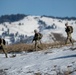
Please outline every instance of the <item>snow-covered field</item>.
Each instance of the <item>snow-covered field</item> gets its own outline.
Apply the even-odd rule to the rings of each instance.
[[[0,70],[4,71],[6,71],[4,72],[8,74],[7,75],[76,75],[76,45],[72,47],[70,46],[66,47],[65,45],[65,47],[57,48],[49,49],[42,51],[31,52],[29,53],[23,52],[19,54],[16,54],[16,57],[12,58],[9,57],[13,54],[8,54],[9,58],[5,58],[4,54],[0,54]],[[3,72],[1,72],[3,73],[5,73]],[[1,73],[0,75],[2,75]],[[5,74],[2,74],[4,75],[5,75]]]
[[[66,46],[59,48],[54,48],[41,51],[29,52],[30,53],[23,52],[15,55],[17,56],[13,58],[10,57],[12,54],[8,54],[9,57],[8,58],[5,58],[4,54],[0,54],[0,75],[76,75],[76,43],[75,46],[73,48],[70,46],[66,47]],[[16,43],[20,41],[26,42],[26,41],[30,43],[32,40],[34,33],[34,29],[36,29],[43,34],[42,42],[47,43],[47,42],[51,43],[49,42],[54,42],[53,38],[54,39],[55,38],[53,34],[51,33],[58,33],[62,34],[62,36],[66,37],[65,28],[65,23],[68,22],[68,24],[73,26],[74,30],[73,35],[72,33],[73,39],[75,39],[76,41],[76,20],[72,20],[68,21],[68,20],[55,19],[46,17],[34,16],[28,16],[23,19],[19,21],[15,22],[8,23],[8,22],[0,24],[0,37],[5,39],[8,43],[9,44]]]

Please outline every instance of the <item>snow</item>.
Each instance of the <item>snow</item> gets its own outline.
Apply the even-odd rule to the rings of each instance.
[[[41,51],[31,52],[29,53],[23,52],[19,54],[16,54],[16,57],[12,58],[9,57],[13,54],[8,54],[9,58],[5,58],[4,55],[5,54],[0,54],[0,69],[4,69],[6,71],[7,75],[34,75],[34,73],[38,73],[39,72],[43,75],[46,73],[50,74],[51,75],[58,75],[56,74],[60,72],[60,73],[65,75],[64,73],[68,71],[73,72],[71,75],[75,75],[76,74],[75,69],[76,71],[76,50],[71,50],[71,46],[67,47],[65,47],[57,48],[49,49]],[[76,44],[75,46],[72,48],[76,48]]]
[[[16,40],[20,39],[19,35],[23,35],[27,36],[28,39],[29,37],[34,35],[34,30],[36,29],[41,32],[44,36],[43,38],[46,38],[46,40],[42,40],[42,42],[44,42],[48,43],[48,41],[51,42],[55,41],[52,39],[50,41],[51,36],[50,38],[49,33],[51,34],[52,32],[55,33],[60,33],[65,37],[66,37],[65,28],[65,23],[68,22],[68,24],[73,26],[74,30],[73,35],[72,33],[73,39],[75,39],[76,41],[76,32],[75,28],[76,30],[76,26],[75,22],[76,20],[69,20],[71,21],[67,20],[64,20],[51,18],[47,17],[35,16],[28,16],[23,19],[19,21],[13,22],[10,23],[6,22],[2,24],[0,24],[0,36],[1,36],[5,39],[6,39],[7,35],[6,35],[3,37],[2,33],[7,32],[7,33],[10,38],[9,34],[11,34],[11,33],[15,35],[15,34],[18,33],[18,37],[17,35],[18,39]],[[55,29],[46,29],[46,27],[51,26],[53,25],[54,23],[56,27]],[[9,43],[10,40],[12,44],[13,42],[9,39],[5,40],[8,41],[9,44],[10,42]],[[40,23],[39,25],[39,20],[43,22],[43,23]],[[14,39],[17,37],[15,36],[14,36],[13,40]],[[47,25],[42,24],[45,23]],[[31,39],[30,42],[32,39],[31,37]],[[3,28],[3,32],[2,30]],[[8,30],[9,28],[9,32]],[[48,37],[49,35],[49,39]],[[14,42],[16,42],[15,40]]]
[[[71,46],[66,47],[65,45],[65,47],[57,48],[50,49],[50,48],[46,50],[31,52],[30,53],[24,52],[17,54],[16,53],[16,57],[12,58],[11,57],[12,54],[8,54],[9,58],[5,58],[4,54],[0,54],[0,73],[2,69],[4,71],[8,74],[6,75],[35,75],[35,73],[41,73],[43,75],[57,75],[59,73],[61,75],[66,75],[66,73],[70,72],[71,74],[69,75],[76,75],[76,47],[76,43],[75,46],[72,48],[75,48],[75,51],[74,49],[73,51]],[[28,16],[23,19],[19,21],[13,22],[11,24],[7,22],[6,22],[2,24],[0,24],[0,36],[6,40],[10,44],[12,43],[11,38],[11,36],[8,35],[12,33],[15,35],[12,38],[16,41],[15,42],[20,40],[19,35],[25,35],[27,36],[26,40],[29,37],[34,35],[34,29],[36,29],[42,33],[43,35],[43,37],[41,41],[45,43],[50,43],[54,42],[55,38],[53,34],[51,33],[61,33],[63,37],[64,35],[66,38],[65,27],[65,23],[68,22],[70,26],[71,25],[73,26],[74,30],[73,35],[72,33],[73,39],[75,39],[76,41],[76,24],[75,22],[76,20],[70,20],[72,21],[64,20],[60,20],[60,21],[59,23],[59,19],[55,19],[46,17],[34,16]],[[47,26],[52,26],[54,24],[58,27],[54,29],[46,29]],[[46,23],[46,24],[44,27],[43,24],[39,24],[38,21],[40,20]],[[8,34],[7,36],[3,36],[1,35],[5,32],[7,32]],[[42,27],[40,30],[39,27],[42,26]],[[15,36],[17,32],[18,32],[17,36]],[[21,25],[18,24],[21,23]],[[9,33],[8,32],[9,30]],[[24,38],[25,40],[25,37]]]

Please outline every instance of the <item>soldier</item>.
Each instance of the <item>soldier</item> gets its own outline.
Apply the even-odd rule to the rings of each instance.
[[[73,45],[74,45],[73,42],[71,34],[73,33],[73,27],[72,26],[68,26],[68,23],[65,23],[66,29],[65,27],[65,31],[67,34],[67,38],[65,44],[67,44],[69,40],[71,42],[72,44]]]
[[[38,30],[34,30],[34,32],[35,34],[33,39],[32,42],[35,41],[35,50],[37,50],[37,47],[41,49],[43,48],[39,47],[39,43],[42,44],[41,41],[43,35],[40,33],[36,31]]]
[[[5,50],[5,46],[6,42],[5,40],[0,38],[0,49],[2,49],[6,57],[7,58],[8,58],[7,54]]]

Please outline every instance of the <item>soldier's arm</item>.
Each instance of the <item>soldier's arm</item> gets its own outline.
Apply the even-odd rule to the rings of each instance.
[[[65,32],[67,32],[67,28],[65,28]]]
[[[35,36],[34,35],[32,42],[35,40]]]

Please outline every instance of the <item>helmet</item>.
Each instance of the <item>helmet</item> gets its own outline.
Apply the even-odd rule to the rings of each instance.
[[[69,22],[65,23],[65,26],[69,24],[67,23]]]
[[[35,32],[37,32],[36,28],[34,31]]]

